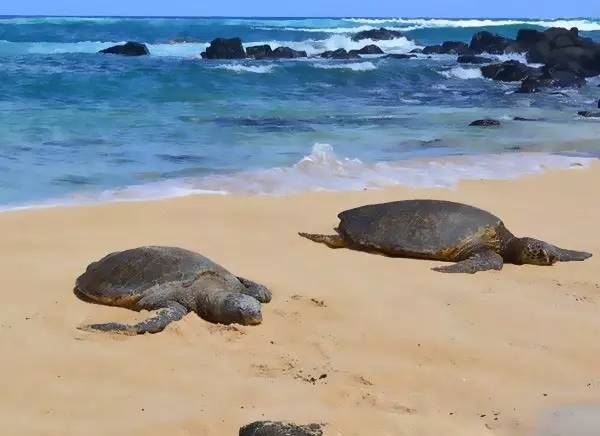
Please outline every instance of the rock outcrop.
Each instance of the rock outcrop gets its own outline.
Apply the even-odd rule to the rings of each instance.
[[[243,46],[240,38],[233,38],[229,39],[223,38],[215,38],[205,52],[201,53],[202,58],[207,59],[242,59],[247,57],[246,53]]]
[[[365,39],[370,39],[375,41],[380,40],[389,40],[401,37],[403,35],[400,31],[389,30],[382,27],[382,28],[363,31],[356,33],[352,38],[353,41],[359,41]]]
[[[125,56],[140,56],[149,55],[150,53],[146,45],[141,43],[135,42],[127,42],[127,43],[120,45],[113,46],[102,50],[98,53],[113,54]]]

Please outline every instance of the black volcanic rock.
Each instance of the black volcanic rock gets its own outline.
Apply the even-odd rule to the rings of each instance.
[[[600,118],[600,111],[582,111],[578,112],[578,115],[587,118]]]
[[[467,55],[473,53],[468,44],[458,41],[447,41],[439,45],[429,46],[425,47],[422,51],[423,54],[450,54]]]
[[[476,120],[470,123],[469,126],[484,127],[498,127],[502,124],[497,120],[493,119],[482,119],[480,120]]]
[[[256,59],[262,59],[271,58],[273,52],[270,46],[266,44],[265,45],[253,46],[246,47],[246,52],[247,56]]]
[[[98,53],[113,54],[127,56],[142,56],[150,54],[148,49],[146,45],[141,43],[135,42],[127,42],[126,44],[113,46],[102,50]]]
[[[330,59],[357,59],[361,57],[357,54],[349,52],[342,48],[336,50],[323,52],[320,56],[323,58]]]
[[[397,59],[407,59],[416,58],[417,56],[413,54],[389,54],[384,58]]]
[[[373,44],[365,46],[358,50],[350,50],[349,53],[357,54],[359,55],[380,54],[384,54],[383,50],[379,47],[376,45]]]
[[[277,47],[277,48],[273,50],[272,55],[273,58],[284,59],[302,58],[307,57],[307,53],[304,51],[300,51],[292,49],[288,47],[281,47]]]
[[[508,47],[516,43],[516,41],[485,31],[475,33],[469,46],[472,51],[476,53],[480,53],[484,52],[492,54],[503,54]]]
[[[242,427],[239,431],[239,436],[323,436],[322,425],[318,424],[298,425],[290,423],[265,421],[258,421]]]
[[[530,93],[537,92],[544,88],[566,88],[581,87],[586,83],[584,78],[578,75],[572,71],[557,69],[553,67],[544,66],[522,82],[521,86],[517,92],[522,93]]]
[[[269,45],[261,45],[259,46],[251,46],[246,48],[246,52],[249,57],[256,59],[289,59],[307,57],[306,51],[300,51],[294,50],[288,47],[278,47],[275,49],[273,51]]]
[[[414,48],[416,49],[413,49],[408,53],[419,54],[423,53],[423,49],[419,48]]]
[[[462,55],[457,58],[457,62],[459,63],[478,64],[483,64],[490,63],[494,61],[495,60],[491,58],[474,55]]]
[[[242,59],[247,57],[240,38],[233,38],[229,39],[221,38],[215,38],[205,52],[201,53],[202,58],[207,59]]]
[[[520,81],[535,72],[535,69],[528,66],[517,61],[511,60],[500,63],[488,65],[481,67],[481,71],[483,76],[490,79],[507,82]]]
[[[382,27],[382,28],[363,31],[356,33],[352,38],[353,41],[359,41],[365,39],[370,39],[375,41],[380,40],[389,40],[401,37],[403,35],[400,31],[389,30]]]

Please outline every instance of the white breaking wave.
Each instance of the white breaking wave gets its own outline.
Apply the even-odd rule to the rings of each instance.
[[[483,78],[480,68],[476,67],[472,68],[468,68],[460,66],[457,66],[447,71],[441,71],[440,74],[447,78],[470,79],[479,79]]]
[[[110,42],[96,41],[85,41],[69,43],[45,42],[13,42],[0,40],[0,54],[16,55],[29,54],[54,54],[77,53],[95,53],[112,46],[124,44],[125,41]],[[146,44],[152,56],[188,57],[197,55],[206,49],[210,45],[207,43],[179,43],[175,44]]]
[[[216,69],[222,69],[232,71],[238,73],[242,73],[246,72],[263,74],[272,72],[275,66],[271,65],[250,66],[239,64],[222,64],[211,68]]]
[[[366,163],[356,158],[338,157],[331,145],[316,143],[309,154],[292,166],[258,170],[249,170],[233,174],[174,179],[104,191],[96,194],[79,194],[56,200],[50,200],[40,203],[0,209],[4,210],[108,202],[134,201],[204,194],[283,195],[309,191],[334,191],[374,189],[400,185],[419,187],[452,187],[462,180],[487,179],[512,179],[527,174],[541,173],[548,170],[586,167],[594,159],[541,153],[515,153],[460,156],[430,159],[417,159],[389,162]]]
[[[279,27],[273,26],[267,27],[267,26],[257,28],[260,30],[276,30],[295,31],[313,33],[327,33],[342,34],[357,33],[363,31],[374,30],[380,28],[376,26],[362,25],[364,26],[344,27],[322,27],[324,28],[316,27]],[[389,27],[389,26],[385,29],[399,31],[406,30],[405,28],[395,27]]]
[[[549,28],[550,27],[560,27],[567,28],[576,27],[582,31],[600,31],[600,22],[584,19],[570,19],[542,20],[503,20],[481,19],[425,19],[393,18],[378,19],[356,18],[348,18],[347,21],[359,23],[378,25],[382,25],[386,23],[394,23],[403,24],[409,26],[399,30],[412,30],[422,28],[431,28],[454,27],[468,28],[475,27],[501,26],[514,25],[531,25]]]
[[[377,69],[376,65],[371,62],[353,62],[351,63],[330,64],[328,63],[316,63],[312,64],[313,67],[323,69],[348,69],[359,72],[370,71]]]
[[[302,41],[264,41],[260,42],[244,43],[244,47],[267,44],[270,45],[273,49],[282,46],[286,46],[296,50],[305,51],[310,57],[325,51],[343,48],[347,50],[358,50],[367,45],[374,44],[378,46],[387,53],[405,53],[419,47],[415,42],[403,37],[390,40],[380,41],[375,41],[370,39],[366,39],[359,41],[353,41],[350,37],[343,35],[334,35],[324,40],[316,40],[310,39]]]
[[[375,41],[368,39],[354,42],[349,36],[336,34],[324,40],[284,41],[243,42],[245,47],[266,44],[270,45],[273,49],[281,46],[285,46],[302,51],[306,51],[309,56],[315,55],[327,50],[335,50],[341,48],[348,50],[360,49],[366,45],[375,44],[390,53],[405,53],[418,47],[414,42],[403,37],[385,41]],[[116,45],[124,44],[125,41],[106,42],[102,41],[86,41],[71,43],[41,42],[15,42],[0,40],[0,55],[47,54],[82,53],[95,53],[106,48]],[[191,57],[197,56],[208,47],[209,43],[146,44],[152,56]]]

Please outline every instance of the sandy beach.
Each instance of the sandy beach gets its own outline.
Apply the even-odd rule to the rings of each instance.
[[[600,317],[598,311],[600,299],[600,164],[555,172],[510,181],[481,180],[462,183],[455,189],[387,189],[379,191],[310,193],[285,197],[198,196],[166,200],[18,211],[0,214],[2,301],[0,321],[2,392],[0,396],[0,421],[4,435],[172,435],[217,436],[236,435],[240,426],[261,419],[327,423],[325,435],[433,435],[460,436],[532,434],[540,416],[559,406],[600,405]],[[364,204],[410,198],[439,198],[469,203],[496,213],[516,235],[531,236],[568,248],[594,252],[591,260],[545,267],[505,265],[503,271],[463,275],[445,275],[429,270],[440,262],[388,258],[349,250],[332,250],[296,236],[298,231],[330,232],[340,210]],[[192,313],[159,334],[134,337],[83,332],[76,327],[90,322],[135,321],[146,314],[83,303],[72,294],[73,282],[89,263],[110,252],[142,245],[175,245],[200,252],[234,272],[268,285],[275,295],[271,303],[263,306],[264,324],[254,327],[212,325]]]

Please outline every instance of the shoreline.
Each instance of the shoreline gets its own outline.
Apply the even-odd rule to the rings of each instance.
[[[478,155],[452,155],[429,157],[415,157],[401,160],[364,163],[358,159],[338,156],[329,144],[315,144],[311,152],[293,165],[263,169],[241,171],[225,175],[212,175],[169,179],[94,192],[77,192],[64,197],[28,203],[0,205],[0,213],[68,207],[80,207],[124,203],[134,203],[200,196],[226,196],[241,197],[250,196],[283,197],[322,192],[336,193],[355,192],[363,190],[456,188],[460,183],[476,180],[510,180],[557,171],[588,168],[598,162],[598,157],[583,155],[560,153],[536,152],[491,153]],[[243,192],[244,184],[248,178],[252,179],[254,191]],[[242,191],[221,190],[217,189],[219,183],[226,187],[230,186]],[[285,179],[292,179],[288,186],[278,187],[277,184],[286,184]],[[313,180],[310,176],[320,177],[322,180]],[[320,187],[318,183],[323,183],[327,187]],[[472,174],[465,174],[466,169]]]
[[[456,188],[417,189],[400,187],[356,192],[322,192],[280,196],[196,196],[163,200],[16,211],[0,215],[3,278],[0,340],[6,351],[0,370],[11,375],[0,398],[0,417],[9,435],[161,435],[166,433],[217,436],[236,434],[241,426],[260,419],[326,422],[325,435],[408,434],[463,436],[519,436],[531,433],[548,410],[571,405],[597,405],[600,391],[595,364],[600,358],[598,305],[600,301],[600,240],[595,237],[600,208],[596,201],[600,179],[600,162],[580,171],[557,170],[506,181],[480,180],[460,182]],[[418,197],[460,201],[481,207],[499,216],[516,235],[537,237],[563,247],[591,251],[595,256],[586,261],[545,267],[506,265],[502,271],[463,275],[445,275],[429,270],[440,262],[389,258],[348,250],[332,250],[296,236],[297,231],[330,232],[339,211],[362,204]],[[273,301],[263,306],[263,324],[253,327],[211,325],[192,313],[155,336],[129,337],[81,332],[76,327],[89,322],[133,322],[147,314],[80,302],[72,293],[73,282],[86,266],[111,251],[152,244],[180,246],[200,252],[235,273],[266,284],[273,291]]]

